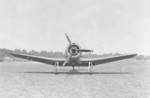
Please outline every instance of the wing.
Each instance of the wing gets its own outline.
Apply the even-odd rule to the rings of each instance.
[[[120,60],[131,58],[137,55],[138,54],[130,54],[132,55],[127,55],[115,56],[102,58],[90,59],[81,59],[81,63],[83,66],[87,66],[89,62],[92,62],[93,65],[104,64],[102,63],[107,63]]]
[[[65,58],[57,59],[59,58],[51,58],[38,56],[28,55],[23,54],[11,53],[12,56],[24,59],[35,61],[47,64],[49,64],[54,65],[57,61],[61,67],[62,66],[65,60]]]

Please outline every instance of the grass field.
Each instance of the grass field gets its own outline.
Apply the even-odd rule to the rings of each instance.
[[[19,62],[21,63],[13,62],[15,63],[10,62],[6,62],[0,63],[0,98],[150,98],[150,62],[148,61],[118,61],[120,62],[116,62],[95,66],[93,69],[93,75],[89,75],[87,72],[87,68],[83,68],[81,67],[80,69],[77,67],[78,72],[72,72],[72,68],[70,67],[65,67],[60,69],[60,74],[56,75],[54,73],[54,69],[52,66],[44,64],[33,62]]]

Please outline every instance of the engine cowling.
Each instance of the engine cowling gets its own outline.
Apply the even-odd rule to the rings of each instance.
[[[70,43],[66,49],[66,55],[69,56],[76,57],[81,55],[81,52],[79,50],[81,49],[80,46],[75,43],[72,43],[71,45]]]

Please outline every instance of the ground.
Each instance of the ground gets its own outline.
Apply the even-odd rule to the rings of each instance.
[[[65,67],[60,69],[60,74],[55,75],[53,67],[49,65],[33,62],[6,62],[0,63],[0,98],[150,98],[150,62],[148,61],[138,61],[134,60],[132,61],[128,61],[124,60],[124,61],[115,62],[96,66],[93,69],[93,75],[89,75],[87,72],[87,68],[82,68],[75,67],[79,71],[77,72],[72,71],[72,67]]]

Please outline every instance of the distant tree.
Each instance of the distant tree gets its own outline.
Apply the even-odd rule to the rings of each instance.
[[[149,60],[150,60],[150,56],[147,56],[146,59]]]
[[[39,55],[41,56],[50,57],[50,53],[46,51],[40,51]]]
[[[28,52],[24,49],[20,52],[23,54],[28,54]]]
[[[40,53],[34,50],[32,50],[28,53],[31,55],[35,55],[38,56],[39,54]]]
[[[143,55],[136,55],[138,56],[134,57],[134,59],[139,60],[146,60],[146,57]]]
[[[118,56],[122,54],[119,53],[115,53],[114,56]]]
[[[20,49],[16,49],[15,48],[14,53],[22,53]]]

